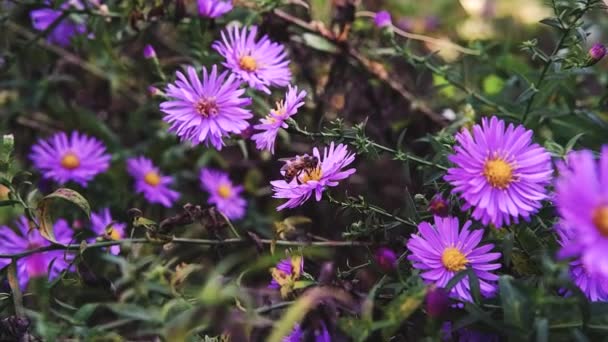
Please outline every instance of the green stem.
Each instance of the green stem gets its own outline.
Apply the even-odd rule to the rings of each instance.
[[[249,239],[235,238],[221,240],[205,239],[177,238],[173,238],[167,241],[159,242],[150,240],[146,238],[132,238],[119,240],[98,242],[86,245],[86,248],[102,248],[116,245],[131,244],[165,244],[169,243],[199,245],[228,245],[247,244],[252,242]],[[274,244],[282,246],[303,246],[326,247],[354,247],[358,246],[363,247],[372,245],[372,242],[358,241],[320,241],[314,242],[281,240],[261,239],[259,241],[264,244]],[[0,258],[10,258],[19,259],[34,254],[56,250],[79,250],[82,248],[81,244],[70,244],[66,245],[56,244],[41,247],[14,254],[0,254]]]

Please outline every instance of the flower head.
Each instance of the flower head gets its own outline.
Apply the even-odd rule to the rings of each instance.
[[[222,32],[222,40],[214,42],[213,47],[219,54],[223,56],[226,60],[223,64],[252,87],[270,94],[269,86],[285,87],[290,83],[291,77],[291,73],[288,66],[289,62],[283,45],[273,42],[265,35],[256,41],[257,31],[257,26],[239,28],[235,26],[233,26]]]
[[[202,17],[212,18],[216,18],[221,16],[226,13],[232,10],[233,6],[231,0],[198,0],[198,7],[199,15]]]
[[[241,218],[245,215],[246,207],[246,202],[241,194],[243,190],[243,186],[235,186],[230,180],[227,174],[220,171],[207,168],[200,171],[200,180],[203,190],[207,191],[210,195],[208,202],[217,207],[217,209],[229,219],[233,220],[237,220]]]
[[[443,198],[444,197],[439,194],[437,194],[437,195],[433,197],[429,203],[428,210],[434,215],[444,217],[448,216],[449,212],[449,205],[448,201]]]
[[[300,325],[301,324],[296,323],[293,329],[290,333],[289,335],[285,336],[282,340],[282,342],[300,342],[304,340],[304,333]]]
[[[354,154],[350,153],[345,145],[341,144],[335,146],[333,141],[329,147],[325,147],[322,156],[316,146],[313,150],[313,158],[307,155],[303,156],[298,156],[289,162],[282,168],[281,173],[289,181],[283,180],[270,181],[273,188],[274,198],[283,198],[288,200],[276,209],[280,210],[287,208],[294,208],[303,204],[314,192],[316,201],[320,201],[324,190],[328,187],[338,186],[340,180],[347,178],[357,170],[353,168],[342,170],[354,161]],[[298,170],[292,179],[289,179],[289,172],[294,169]],[[314,165],[307,166],[301,162],[305,160],[311,161]],[[295,168],[296,165],[305,165],[300,169]]]
[[[547,197],[545,186],[550,182],[552,173],[551,157],[546,150],[531,140],[533,132],[520,125],[516,127],[511,124],[505,129],[505,122],[492,116],[491,120],[483,117],[482,124],[473,126],[472,133],[465,129],[456,135],[458,145],[454,147],[455,153],[448,158],[456,166],[449,169],[445,179],[454,186],[453,192],[459,193],[466,203],[463,209],[474,208],[472,216],[485,225],[491,223],[498,227],[518,221],[519,216],[527,219],[541,207],[541,201]]]
[[[121,240],[125,235],[126,224],[114,221],[111,215],[109,208],[105,208],[95,213],[91,213],[91,229],[97,236],[101,236],[107,240]],[[115,245],[110,247],[110,252],[115,255],[120,253],[120,245]]]
[[[608,301],[608,276],[604,276],[600,274],[589,274],[585,267],[579,259],[570,262],[569,274],[572,280],[591,301]],[[576,231],[573,229],[562,224],[556,225],[556,230],[559,236],[559,244],[566,247],[574,240],[576,240]]]
[[[427,314],[431,317],[435,318],[439,318],[444,315],[447,311],[449,307],[449,296],[447,292],[442,288],[431,285],[428,290],[425,297],[425,307]]]
[[[37,277],[48,274],[49,280],[54,280],[63,270],[68,270],[75,255],[59,250],[54,250],[34,254],[21,258],[17,260],[17,275],[21,288],[26,288],[30,278]],[[26,217],[22,216],[15,223],[17,230],[15,231],[6,226],[0,226],[0,254],[15,254],[42,247],[49,246],[50,242],[44,238],[35,227],[31,227]],[[72,241],[73,236],[73,232],[65,220],[61,219],[55,223],[53,228],[55,237],[59,243],[68,244]],[[5,268],[12,260],[0,258],[0,268]]]
[[[275,109],[271,110],[268,115],[260,120],[260,124],[254,126],[255,130],[262,131],[253,135],[252,138],[256,143],[256,147],[260,150],[269,150],[273,155],[276,137],[280,128],[287,128],[288,126],[286,120],[297,113],[298,109],[304,104],[304,99],[307,93],[303,90],[298,93],[298,88],[290,85],[283,101],[277,103]]]
[[[89,181],[93,179],[96,175],[107,170],[110,163],[110,157],[106,152],[106,148],[100,141],[96,139],[77,132],[72,132],[70,136],[62,132],[54,135],[46,140],[40,140],[33,146],[29,157],[37,168],[41,171],[44,178],[50,179],[62,184],[69,181],[73,181],[85,187]]]
[[[175,133],[183,140],[190,140],[194,145],[204,142],[208,147],[210,143],[219,150],[224,146],[223,137],[233,133],[239,133],[248,127],[247,119],[251,118],[252,114],[245,107],[251,103],[251,99],[241,97],[246,90],[240,88],[240,83],[234,76],[224,72],[219,75],[215,64],[209,74],[204,66],[202,72],[202,82],[194,68],[190,66],[186,68],[187,77],[181,72],[176,72],[177,78],[174,84],[169,84],[166,89],[166,94],[171,100],[160,103],[160,108],[165,114],[163,120],[171,124],[169,130]]]
[[[573,152],[568,155],[567,163],[558,164],[560,177],[556,180],[555,189],[556,193],[555,200],[563,225],[573,230],[573,237],[560,251],[561,256],[576,256],[580,255],[580,259],[588,274],[595,276],[600,275],[608,278],[608,255],[606,251],[608,247],[608,146],[603,146],[598,162],[596,162],[592,152],[588,150]]]
[[[142,193],[147,200],[151,203],[158,203],[166,207],[171,207],[175,201],[179,198],[179,193],[170,189],[169,187],[173,182],[173,178],[169,176],[164,176],[160,173],[159,169],[152,164],[151,160],[141,156],[134,158],[127,159],[127,170],[131,176],[135,179],[135,188],[138,193]]]
[[[147,44],[144,48],[143,50],[143,54],[144,58],[148,59],[155,58],[157,57],[156,52],[154,48],[151,44]]]
[[[276,267],[270,269],[272,279],[268,287],[272,289],[280,289],[282,297],[285,297],[294,289],[295,283],[300,277],[303,271],[304,263],[304,259],[300,256],[293,256],[290,258],[284,259],[279,262]]]
[[[374,23],[378,28],[382,28],[387,27],[392,25],[391,15],[388,11],[382,10],[384,11],[377,12],[374,17]]]
[[[69,17],[66,17],[57,24],[47,36],[47,40],[50,42],[64,47],[70,45],[71,38],[76,35],[81,35],[86,33],[86,26],[83,24],[75,21]],[[30,15],[34,29],[41,31],[47,30],[55,21],[61,17],[62,11],[49,8],[41,8],[43,9],[31,10]],[[68,9],[71,5],[77,9],[84,9],[80,1],[70,0],[72,1],[67,1],[60,7],[63,9]]]
[[[407,248],[413,253],[407,258],[413,263],[413,267],[422,271],[421,276],[426,282],[444,288],[453,276],[458,272],[471,267],[479,279],[481,293],[485,296],[490,296],[496,291],[498,276],[488,271],[500,269],[500,263],[490,263],[500,258],[501,253],[488,253],[494,248],[493,244],[478,246],[483,236],[483,230],[470,230],[471,222],[467,221],[460,230],[458,219],[451,217],[443,218],[435,216],[435,227],[425,221],[418,225],[420,235],[412,235],[407,244]],[[468,277],[464,277],[461,281],[456,284],[449,294],[453,297],[466,301],[471,301]]]
[[[602,59],[606,54],[606,48],[603,44],[599,43],[595,43],[589,50],[588,53],[589,57],[594,63]]]
[[[391,271],[395,269],[397,260],[397,256],[394,251],[386,247],[382,247],[375,251],[375,258],[376,262],[380,267],[383,271],[387,272]]]

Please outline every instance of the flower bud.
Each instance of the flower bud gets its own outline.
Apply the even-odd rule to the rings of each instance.
[[[396,265],[397,257],[395,253],[391,249],[384,247],[377,249],[375,256],[375,260],[376,262],[384,272],[389,272],[395,269]]]
[[[387,27],[392,25],[391,16],[389,12],[387,11],[380,11],[375,14],[374,21],[376,27],[381,28]]]
[[[156,58],[156,54],[155,50],[153,46],[149,44],[148,44],[144,47],[143,52],[143,54],[144,58],[149,59]]]
[[[153,86],[148,86],[148,88],[147,89],[150,96],[156,96],[161,94],[161,92],[157,87]]]
[[[428,209],[433,215],[444,217],[448,216],[449,210],[449,204],[442,196],[438,194],[431,199]]]
[[[592,59],[599,60],[603,58],[605,56],[606,52],[606,47],[599,43],[597,43],[593,45],[589,51],[589,54]]]
[[[447,311],[449,307],[449,297],[447,292],[442,288],[431,285],[428,290],[426,295],[425,302],[425,307],[428,315],[433,318],[439,318],[444,315]]]

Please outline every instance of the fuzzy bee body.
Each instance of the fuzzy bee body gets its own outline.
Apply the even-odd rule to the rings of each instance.
[[[304,155],[289,159],[283,159],[285,162],[281,169],[281,173],[282,173],[286,182],[290,183],[295,177],[297,180],[303,171],[309,172],[317,167],[319,161],[317,157],[306,154]]]

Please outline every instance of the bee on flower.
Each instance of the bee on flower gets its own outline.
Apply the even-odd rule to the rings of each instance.
[[[317,202],[321,200],[323,191],[328,187],[333,187],[338,185],[340,181],[347,178],[355,172],[355,168],[344,169],[353,162],[355,158],[353,153],[349,152],[346,146],[342,144],[335,145],[332,141],[329,147],[324,147],[322,156],[316,146],[313,150],[313,155],[296,156],[294,159],[288,160],[281,170],[284,179],[280,180],[271,181],[272,188],[274,193],[273,198],[287,199],[287,201],[276,209],[280,210],[287,208],[294,208],[301,205],[306,201],[314,194]]]
[[[303,271],[304,264],[304,260],[302,256],[292,256],[291,258],[287,258],[280,261],[277,266],[270,269],[272,279],[268,287],[272,289],[279,289],[282,297],[285,298],[293,291],[296,281],[298,281]]]

